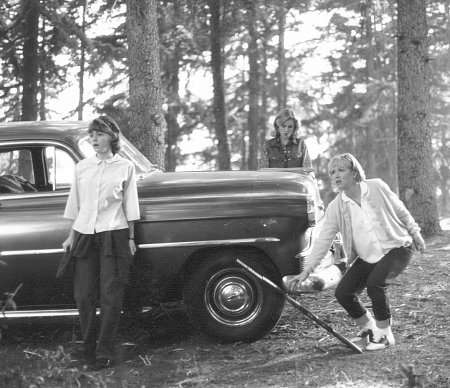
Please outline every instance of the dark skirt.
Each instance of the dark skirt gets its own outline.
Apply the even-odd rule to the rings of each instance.
[[[92,234],[84,234],[74,231],[74,240],[70,249],[65,252],[60,262],[57,270],[56,277],[60,278],[64,276],[72,276],[74,264],[76,258],[81,259],[91,257],[96,251],[98,255],[111,257],[112,259],[119,258],[123,258],[131,264],[132,257],[128,243],[128,228],[124,229],[108,231]]]

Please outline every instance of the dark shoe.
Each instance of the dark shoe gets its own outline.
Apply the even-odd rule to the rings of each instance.
[[[371,329],[364,329],[359,332],[358,332],[357,336],[351,339],[352,344],[353,343],[362,349],[365,349],[366,347],[371,341],[373,337],[373,333]]]
[[[375,334],[368,345],[366,346],[366,350],[369,351],[380,350],[385,349],[390,346],[390,345],[389,341],[385,335],[380,335]]]
[[[91,371],[97,371],[115,366],[114,359],[107,357],[101,356],[96,358],[95,362],[93,364],[89,365],[87,369]]]

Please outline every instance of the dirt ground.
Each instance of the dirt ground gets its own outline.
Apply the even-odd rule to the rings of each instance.
[[[450,387],[450,329],[448,321],[450,314],[449,294],[450,282],[450,231],[445,231],[441,235],[427,241],[428,251],[424,255],[416,254],[410,266],[390,287],[390,294],[397,344],[384,351],[355,353],[321,328],[305,318],[288,304],[279,323],[269,335],[254,343],[217,344],[190,330],[180,306],[167,306],[163,309],[156,309],[144,320],[137,322],[124,322],[120,335],[122,342],[117,353],[124,361],[116,367],[97,372],[87,372],[71,361],[68,354],[73,344],[76,323],[57,325],[32,325],[14,326],[4,330],[0,346],[0,387],[181,387],[425,387]],[[333,327],[336,331],[349,338],[357,331],[333,296],[333,290],[297,299]]]

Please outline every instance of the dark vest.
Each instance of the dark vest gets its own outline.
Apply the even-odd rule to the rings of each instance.
[[[296,143],[290,142],[286,147],[286,149],[283,149],[281,142],[278,141],[276,137],[267,141],[266,142],[266,147],[268,160],[270,168],[284,168],[299,167],[303,167],[303,163],[304,155],[302,155],[301,149],[302,139],[297,139]]]

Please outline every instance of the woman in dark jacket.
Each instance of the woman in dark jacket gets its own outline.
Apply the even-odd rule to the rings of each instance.
[[[302,167],[311,167],[311,162],[306,144],[302,138],[298,137],[298,132],[299,124],[292,110],[285,108],[278,113],[274,121],[275,137],[265,142],[262,150],[259,168],[279,168]]]

